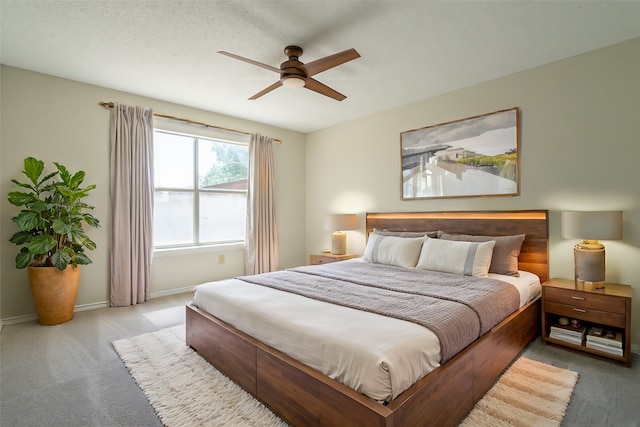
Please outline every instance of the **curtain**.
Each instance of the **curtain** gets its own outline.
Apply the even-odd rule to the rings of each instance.
[[[257,134],[251,134],[249,146],[249,160],[247,206],[247,221],[245,243],[245,274],[249,275],[278,270],[278,237],[276,221],[276,211],[274,181],[273,139]]]
[[[114,103],[111,113],[111,142],[110,167],[111,217],[110,262],[110,306],[125,306],[147,301],[150,297],[150,280],[152,253],[153,167],[153,110]]]

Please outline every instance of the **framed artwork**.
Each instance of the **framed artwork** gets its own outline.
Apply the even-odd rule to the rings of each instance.
[[[402,200],[461,197],[496,196],[519,196],[519,131],[520,123],[518,107],[408,131],[401,132],[401,188]]]

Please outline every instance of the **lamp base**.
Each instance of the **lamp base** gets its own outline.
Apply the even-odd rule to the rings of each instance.
[[[601,289],[605,287],[605,250],[604,245],[598,243],[598,241],[590,240],[586,240],[577,244],[574,248],[575,274],[575,284],[586,289]]]
[[[599,289],[604,289],[605,287],[605,283],[604,281],[592,282],[580,280],[576,278],[575,280],[576,288],[576,289],[580,290],[591,291]]]
[[[346,254],[346,232],[337,231],[332,234],[332,248],[331,253],[337,255],[342,255]]]

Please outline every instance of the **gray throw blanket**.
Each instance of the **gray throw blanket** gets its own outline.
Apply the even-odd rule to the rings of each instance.
[[[428,328],[438,337],[441,345],[441,363],[444,363],[519,308],[519,292],[511,285],[495,279],[481,278],[362,262],[339,262],[314,266],[308,266],[251,276],[238,277],[238,279],[251,283],[298,294],[307,297],[412,322]]]

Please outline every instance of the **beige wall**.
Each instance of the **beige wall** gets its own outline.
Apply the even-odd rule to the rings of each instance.
[[[551,210],[550,235],[551,276],[573,277],[572,242],[560,238],[559,214],[560,210],[619,209],[624,211],[624,242],[607,242],[607,280],[633,285],[633,343],[640,346],[640,173],[637,163],[640,152],[640,134],[637,123],[640,112],[640,62],[640,38],[617,45],[596,51],[305,135],[243,120],[8,67],[2,65],[0,181],[2,213],[0,219],[0,277],[1,319],[33,313],[25,272],[14,269],[15,246],[7,241],[13,231],[10,220],[16,210],[5,201],[11,179],[19,174],[22,158],[31,155],[64,163],[71,168],[87,170],[87,181],[99,184],[91,199],[104,227],[91,233],[99,248],[93,254],[94,264],[84,269],[78,305],[100,304],[108,299],[107,265],[108,249],[108,147],[109,113],[96,103],[102,99],[155,108],[159,112],[244,130],[261,132],[286,141],[276,149],[281,268],[305,263],[308,255],[329,247],[329,236],[322,226],[326,212],[359,212],[361,230],[349,233],[349,250],[360,253],[365,249],[362,214],[367,211],[420,211],[486,209],[547,209]],[[521,196],[404,201],[400,200],[399,133],[408,130],[517,106],[521,109]],[[241,274],[241,253],[229,252],[224,266],[216,265],[219,253],[154,259],[153,291],[160,294],[207,280]]]
[[[0,199],[1,213],[0,270],[1,319],[10,321],[34,313],[26,272],[15,268],[14,259],[19,248],[8,241],[15,230],[10,218],[17,213],[17,208],[7,203],[6,194],[15,188],[9,179],[20,177],[23,158],[30,156],[38,157],[52,167],[52,160],[63,164],[73,171],[86,170],[86,183],[97,183],[97,188],[90,196],[89,203],[95,206],[95,214],[102,222],[102,228],[89,232],[99,248],[90,254],[94,264],[83,267],[77,304],[84,307],[104,304],[108,299],[108,240],[110,231],[109,216],[109,139],[110,114],[108,110],[98,105],[101,100],[112,101],[152,108],[157,112],[249,132],[256,132],[282,139],[284,143],[275,146],[277,201],[280,242],[280,266],[284,268],[304,264],[304,134],[156,100],[5,66],[1,67],[1,105]],[[202,282],[243,274],[243,253],[237,250],[154,258],[151,287],[154,294],[170,293]],[[217,263],[220,254],[226,255],[224,264]]]
[[[607,281],[631,284],[634,288],[632,343],[637,347],[640,343],[640,122],[640,38],[631,41],[540,67],[308,134],[306,140],[306,252],[312,254],[329,247],[329,234],[322,227],[323,215],[332,212],[360,212],[360,231],[348,233],[348,250],[362,254],[365,246],[362,212],[371,211],[428,211],[451,210],[550,209],[550,274],[555,277],[573,277],[573,241],[563,240],[560,233],[559,212],[563,210],[624,210],[624,241],[605,242],[607,250]],[[521,109],[521,195],[516,197],[488,197],[410,201],[400,201],[400,181],[399,138],[400,132],[495,111],[517,106]]]

